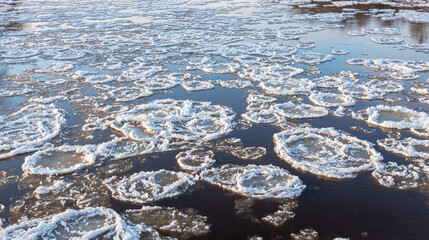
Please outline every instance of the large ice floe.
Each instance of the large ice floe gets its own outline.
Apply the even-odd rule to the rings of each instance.
[[[173,141],[204,141],[216,139],[231,132],[233,125],[232,121],[235,115],[231,109],[220,105],[214,105],[208,102],[204,102],[185,100],[162,99],[164,100],[154,100],[154,101],[136,106],[130,110],[118,113],[113,116],[106,119],[97,119],[102,124],[120,132],[127,137],[135,141],[144,142],[151,142],[157,145],[156,151],[162,151],[170,149],[170,143]]]
[[[324,62],[333,60],[334,59],[332,55],[328,54],[324,54],[315,52],[304,52],[302,53],[296,54],[292,56],[292,59],[296,62],[305,64],[310,65],[318,65]]]
[[[366,109],[355,112],[352,114],[353,118],[365,121],[369,124],[385,128],[401,129],[406,130],[411,130],[418,135],[429,131],[429,115],[425,112],[421,112],[402,106],[396,106],[376,105],[378,106],[373,106]]]
[[[391,77],[397,80],[410,80],[419,78],[419,73],[422,72],[429,71],[429,62],[419,61],[409,61],[394,59],[369,59],[357,58],[347,59],[346,63],[353,65],[360,65],[382,71],[388,71]]]
[[[265,199],[269,198],[274,199],[297,198],[305,188],[305,186],[297,176],[291,175],[288,171],[272,165],[253,165],[241,166],[228,164],[220,167],[208,169],[200,173],[201,179],[226,189],[247,197]]]
[[[33,174],[48,175],[63,174],[72,172],[95,164],[96,158],[96,154],[94,153],[95,147],[93,146],[61,146],[63,147],[51,148],[39,151],[30,156],[26,157],[22,169],[26,172]]]
[[[329,93],[319,92],[315,92],[317,93],[312,93],[309,97],[310,100],[317,105],[319,105],[325,107],[335,107],[344,106],[346,107],[355,105],[356,101],[351,96],[342,94]]]
[[[276,104],[271,107],[271,111],[275,114],[280,117],[292,118],[292,119],[315,118],[322,117],[328,115],[328,111],[325,107],[320,107],[308,104],[295,104],[291,102],[285,102],[287,103],[282,103]]]
[[[195,81],[190,81],[182,83],[182,87],[186,90],[190,92],[195,91],[200,91],[212,89],[214,88],[214,85],[211,83],[202,81],[198,81],[194,80]]]
[[[274,135],[275,150],[279,157],[291,164],[295,168],[315,174],[324,177],[341,179],[346,178],[352,178],[361,172],[375,169],[375,164],[382,159],[381,154],[376,151],[371,143],[361,140],[346,133],[330,128],[299,128],[281,132]]]
[[[156,230],[161,234],[173,237],[179,237],[179,239],[183,239],[205,235],[210,232],[210,226],[207,222],[207,217],[199,215],[192,209],[185,209],[184,211],[180,211],[177,209],[169,207],[148,206],[144,206],[140,209],[126,210],[123,217],[137,226],[142,226],[143,230],[147,226]]]
[[[7,240],[28,239],[130,239],[138,239],[141,233],[135,228],[126,223],[115,211],[105,208],[87,208],[80,210],[68,210],[64,212],[44,218],[29,220],[25,220],[18,224],[0,230],[0,237]],[[146,231],[150,230],[148,227]]]
[[[346,83],[338,87],[339,91],[344,94],[349,95],[355,98],[365,100],[382,99],[386,94],[391,93],[400,92],[404,90],[404,86],[401,82],[395,81],[373,79],[362,84],[356,83]]]
[[[65,123],[65,119],[63,111],[52,104],[48,105],[36,104],[23,107],[19,111],[6,115],[0,116],[0,159],[11,157],[20,154],[35,151],[41,146],[57,136],[60,132],[62,127]]]
[[[142,172],[136,173],[128,177],[124,177],[120,179],[113,177],[105,181],[106,186],[112,191],[112,196],[118,200],[141,204],[172,197],[179,195],[185,192],[188,188],[194,184],[197,178],[189,174],[182,172],[174,172],[166,170],[157,170],[159,171]]]
[[[311,90],[315,88],[316,85],[310,80],[305,78],[298,79],[292,78],[288,78],[290,79],[279,79],[268,81],[264,81],[260,83],[260,86],[266,93],[276,95],[287,95],[304,94],[308,94]]]

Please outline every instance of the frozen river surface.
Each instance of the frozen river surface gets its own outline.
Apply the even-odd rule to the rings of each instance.
[[[429,2],[421,0],[408,1],[252,0],[207,0],[41,1],[37,0],[21,1],[5,0],[0,5],[0,239],[429,239]]]

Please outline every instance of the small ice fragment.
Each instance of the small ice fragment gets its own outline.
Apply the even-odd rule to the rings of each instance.
[[[336,55],[346,55],[350,53],[349,51],[345,50],[333,50],[332,49],[331,54]]]
[[[277,211],[262,218],[262,220],[271,224],[277,227],[281,226],[282,225],[287,221],[295,216],[295,213],[292,211],[299,205],[294,201],[290,201],[279,206],[279,208]]]
[[[293,233],[291,234],[291,238],[294,240],[317,240],[319,239],[318,232],[311,228],[304,228],[306,229],[301,229],[299,233]]]

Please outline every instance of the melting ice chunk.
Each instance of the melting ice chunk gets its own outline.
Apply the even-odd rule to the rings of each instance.
[[[281,132],[274,135],[275,150],[279,157],[291,164],[295,168],[325,177],[342,179],[345,178],[353,178],[360,172],[374,169],[374,164],[382,158],[381,154],[375,151],[371,143],[357,138],[332,128],[298,128]]]

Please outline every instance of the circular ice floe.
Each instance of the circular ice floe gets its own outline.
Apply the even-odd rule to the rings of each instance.
[[[68,209],[67,211],[45,218],[29,220],[24,220],[20,223],[0,230],[0,238],[7,240],[26,239],[113,239],[139,239],[141,233],[128,224],[113,210],[99,207],[100,208],[87,208],[80,210],[74,210]]]
[[[401,82],[393,81],[372,80],[362,84],[352,83],[346,83],[338,87],[338,89],[342,94],[350,95],[355,98],[365,100],[382,99],[385,94],[389,93],[400,92],[404,90],[404,86]]]
[[[103,143],[97,146],[97,154],[106,157],[110,157],[117,160],[126,158],[134,156],[143,155],[151,153],[155,150],[155,146],[154,141],[132,141],[124,137],[120,138],[116,138],[111,141]]]
[[[239,147],[232,147],[232,148],[229,152],[233,155],[241,159],[250,160],[254,160],[258,159],[262,157],[266,154],[266,149],[263,147],[245,147],[247,148]]]
[[[235,89],[241,89],[251,87],[253,86],[251,82],[247,80],[237,79],[233,80],[217,80],[217,84],[224,88]]]
[[[345,84],[355,84],[359,81],[358,74],[350,72],[351,71],[342,71],[340,72],[335,74],[331,76],[325,76],[313,79],[313,81],[316,85],[317,87],[326,88],[337,88]]]
[[[329,61],[333,59],[332,55],[319,53],[315,52],[305,52],[297,54],[296,54],[292,56],[292,59],[296,62],[305,64],[310,65],[318,65],[324,62]]]
[[[65,120],[64,113],[52,104],[48,105],[34,104],[22,108],[18,111],[7,115],[0,116],[0,159],[11,157],[20,154],[34,151],[41,145],[52,139],[58,135],[63,124],[65,124]]]
[[[390,44],[388,45],[400,44],[404,43],[404,40],[399,38],[391,38],[377,37],[373,37],[369,39],[375,43],[382,44]]]
[[[295,198],[299,196],[305,187],[301,180],[296,176],[291,175],[288,171],[272,165],[263,165],[259,166],[255,165],[240,166],[234,165],[223,165],[222,167],[209,169],[202,172],[200,175],[202,179],[218,186],[248,197],[265,199],[263,198],[273,198],[278,199],[291,198]]]
[[[31,50],[15,51],[9,51],[7,52],[2,54],[2,57],[5,58],[11,58],[15,59],[22,58],[29,58],[40,54],[40,51],[38,50],[33,50],[29,49]]]
[[[397,28],[393,28],[385,27],[383,28],[370,28],[366,30],[367,33],[374,34],[392,35],[399,35],[400,33],[399,29]]]
[[[200,171],[210,167],[214,165],[215,161],[213,158],[214,157],[214,153],[213,152],[209,150],[199,149],[192,149],[184,152],[180,152],[180,153],[176,155],[176,159],[180,167],[185,170],[194,171]]]
[[[178,85],[179,85],[179,83],[178,79],[170,78],[169,79],[169,76],[162,77],[164,76],[157,76],[152,78],[136,81],[134,83],[137,87],[145,89],[152,91],[162,90],[166,90],[174,87]]]
[[[105,181],[106,186],[112,191],[112,196],[118,200],[141,204],[172,197],[179,195],[186,191],[188,187],[194,184],[197,179],[190,175],[182,172],[174,172],[166,170],[161,170],[157,171],[135,173],[129,177],[125,177],[120,180],[115,179],[115,177]]]
[[[107,75],[92,75],[90,76],[85,78],[85,82],[93,84],[97,84],[111,82],[117,79],[115,76]]]
[[[132,139],[139,141],[141,138],[136,138],[137,135],[148,136],[152,139],[156,139],[166,141],[174,140],[185,141],[212,140],[227,134],[232,131],[232,121],[235,114],[230,108],[218,105],[213,105],[208,102],[204,102],[185,100],[162,99],[143,104],[137,105],[130,110],[120,113],[115,116],[113,121],[108,121],[107,125],[113,127]],[[136,127],[126,127],[116,128],[115,125],[128,125]]]
[[[210,225],[207,222],[207,217],[196,214],[194,210],[188,209],[184,211],[180,211],[174,208],[169,207],[147,206],[143,206],[142,209],[127,210],[125,213],[125,218],[134,224],[139,225],[147,226],[157,230],[161,233],[178,237],[181,239],[186,239],[190,237],[200,236],[209,233],[210,229]]]
[[[58,52],[54,57],[53,55],[53,59],[58,60],[73,60],[77,59],[82,58],[86,55],[84,54],[86,53],[75,50],[66,50],[68,51]]]
[[[23,171],[33,174],[46,175],[66,174],[95,164],[96,159],[96,155],[93,153],[93,149],[89,146],[61,146],[63,147],[52,148],[39,151],[30,156],[26,157],[23,165],[22,166]]]
[[[135,87],[120,87],[111,90],[106,93],[106,95],[113,98],[118,102],[124,102],[136,100],[136,99],[146,97],[153,95],[153,92],[149,90]]]
[[[295,104],[291,102],[287,102],[285,103],[277,104],[273,105],[270,109],[273,113],[277,115],[277,116],[290,118],[295,119],[314,118],[323,117],[329,114],[328,110],[323,107],[316,106],[308,104]]]
[[[182,83],[182,87],[186,90],[190,92],[193,91],[200,91],[212,89],[214,88],[214,85],[208,82],[200,81],[190,81]]]
[[[413,79],[418,78],[417,72],[424,72],[429,70],[429,62],[417,61],[408,61],[396,59],[369,59],[357,58],[347,59],[346,63],[352,65],[362,65],[366,67],[372,68],[383,71],[390,71],[390,76],[398,80],[409,80]]]
[[[370,124],[378,126],[387,128],[402,129],[406,129],[429,130],[429,114],[424,112],[420,112],[401,106],[396,106],[376,105],[363,110],[353,113],[353,118],[366,121]]]
[[[351,36],[365,36],[366,34],[365,30],[363,29],[359,30],[355,30],[349,31],[346,33]]]
[[[310,100],[317,105],[319,105],[325,107],[332,107],[347,106],[351,106],[355,105],[356,101],[351,96],[342,94],[329,93],[319,92],[314,92],[316,93],[312,93],[309,97]]]
[[[301,128],[281,132],[274,135],[275,151],[281,158],[289,163],[295,168],[325,177],[342,179],[345,178],[353,178],[360,172],[374,169],[374,164],[378,161],[382,159],[382,155],[375,151],[371,143],[357,138],[331,128]]]
[[[382,147],[388,151],[401,155],[408,157],[423,158],[429,159],[429,140],[421,140],[412,138],[408,138],[401,140],[390,138],[379,140],[376,142]]]
[[[288,79],[280,80],[265,81],[260,83],[261,88],[267,93],[269,94],[278,95],[286,95],[305,94],[309,93],[315,86],[315,85],[312,81],[305,78],[299,79],[292,78]]]

